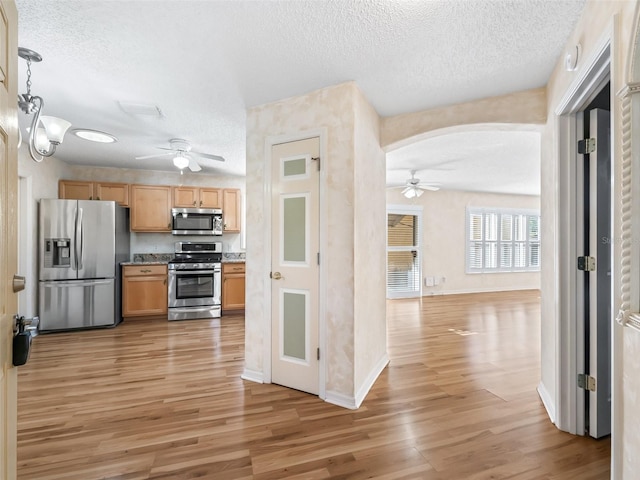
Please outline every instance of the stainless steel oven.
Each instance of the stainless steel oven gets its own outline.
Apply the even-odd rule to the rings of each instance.
[[[168,316],[169,320],[177,320],[220,317],[221,311],[221,256],[222,244],[218,242],[176,242],[175,257],[169,262],[168,279]]]

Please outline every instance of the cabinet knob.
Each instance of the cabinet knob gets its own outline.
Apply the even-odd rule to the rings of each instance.
[[[193,206],[196,206],[196,202],[195,199],[193,202]]]
[[[200,205],[201,207],[203,203],[203,202],[201,199],[199,203]]]
[[[168,223],[167,228],[170,229],[171,227],[171,223]]]

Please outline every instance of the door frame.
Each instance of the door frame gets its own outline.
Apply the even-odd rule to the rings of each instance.
[[[277,144],[286,143],[318,137],[320,142],[320,158],[321,165],[319,183],[319,248],[320,252],[318,306],[318,339],[321,352],[326,352],[326,331],[327,275],[328,239],[327,172],[328,132],[326,128],[319,128],[295,133],[266,137],[265,142],[263,193],[264,221],[269,227],[264,230],[263,239],[265,251],[270,253],[264,256],[264,272],[271,272],[271,266],[272,232],[271,228],[272,212],[271,204],[272,192],[271,166],[272,160],[272,147]],[[265,273],[263,283],[263,316],[264,322],[263,329],[263,382],[272,383],[272,367],[271,363],[272,343],[272,317],[271,286],[272,280]],[[321,355],[318,364],[319,372],[319,397],[324,400],[326,396],[326,355]]]
[[[555,111],[557,121],[556,128],[558,143],[558,208],[555,223],[557,235],[555,240],[558,251],[558,263],[556,277],[559,302],[556,308],[556,328],[555,363],[556,377],[555,408],[549,412],[552,419],[559,429],[577,435],[584,435],[584,403],[578,400],[577,374],[584,357],[584,335],[580,336],[583,331],[578,322],[576,258],[583,253],[578,251],[576,214],[578,210],[577,197],[579,190],[576,180],[577,169],[574,160],[577,155],[577,113],[585,109],[611,78],[612,46],[615,30],[615,16],[589,57],[584,61],[584,65],[566,92]],[[619,370],[616,360],[616,328],[612,332],[612,415],[612,432],[615,425],[615,411],[616,374]],[[614,88],[612,84],[610,102],[612,119],[617,116]],[[612,179],[616,179],[615,168],[614,141],[611,145]],[[612,191],[612,206],[617,205],[615,187]],[[612,123],[611,135],[613,140],[615,127]],[[611,318],[615,318],[612,301]]]

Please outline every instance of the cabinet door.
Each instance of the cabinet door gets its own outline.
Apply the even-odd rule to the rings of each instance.
[[[199,193],[200,198],[199,205],[202,208],[223,208],[222,196],[222,192],[220,189],[206,188],[201,188]]]
[[[223,189],[223,214],[224,232],[229,233],[239,233],[241,228],[241,191],[238,189]]]
[[[93,182],[82,181],[60,180],[59,183],[59,199],[90,200],[96,199],[94,197],[94,186]]]
[[[241,274],[225,274],[223,278],[222,295],[222,310],[245,309],[245,273]]]
[[[173,206],[187,208],[192,207],[192,208],[197,206],[199,201],[198,194],[198,189],[194,187],[173,187]]]
[[[125,276],[123,282],[123,317],[159,315],[166,315],[168,303],[167,286],[167,279],[166,275],[145,275],[141,276]]]
[[[115,201],[124,207],[129,207],[129,185],[122,183],[96,183],[95,188],[96,200]]]
[[[131,214],[130,219],[131,231],[150,232],[164,232],[171,231],[171,187],[167,186],[141,185],[131,185]]]

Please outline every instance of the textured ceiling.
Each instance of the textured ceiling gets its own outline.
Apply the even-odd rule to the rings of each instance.
[[[225,164],[201,161],[206,171],[240,175],[245,174],[245,109],[354,79],[379,113],[387,116],[544,86],[583,7],[586,0],[457,0],[435,1],[347,0],[121,1],[79,1],[17,0],[19,15],[19,45],[40,52],[44,61],[32,67],[32,92],[45,98],[45,113],[70,120],[75,128],[101,129],[118,137],[118,143],[110,145],[92,144],[68,134],[56,155],[63,160],[78,164],[171,170],[170,157],[135,162],[134,157],[159,153],[158,146],[167,147],[169,138],[187,138],[196,150],[226,157]],[[126,114],[117,102],[131,102],[158,106],[164,115],[155,118]],[[26,64],[20,59],[20,93],[24,91]],[[427,149],[433,142],[420,143]]]

